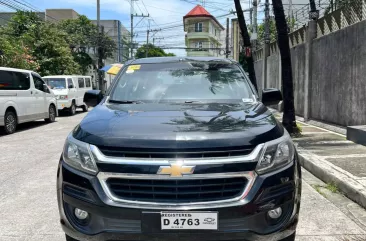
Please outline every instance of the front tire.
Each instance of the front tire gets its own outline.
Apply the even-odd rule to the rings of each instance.
[[[67,241],[79,241],[75,239],[65,234],[66,240]]]
[[[50,105],[49,110],[49,117],[44,120],[48,123],[50,123],[55,122],[56,116],[56,108],[52,105]]]
[[[6,134],[12,134],[16,131],[17,125],[17,117],[15,113],[16,112],[11,111],[7,111],[5,114],[4,121],[4,129]]]
[[[71,115],[72,116],[76,114],[76,106],[74,102],[73,102],[69,110],[69,115]]]

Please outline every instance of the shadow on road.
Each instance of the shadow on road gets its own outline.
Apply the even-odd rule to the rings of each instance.
[[[39,127],[47,125],[49,123],[47,123],[43,120],[39,120],[30,122],[23,123],[18,125],[15,134],[21,132],[33,129]],[[59,112],[59,116],[56,119],[56,123],[58,120],[58,118],[62,118],[73,117],[66,112]],[[6,136],[6,134],[3,128],[3,126],[0,126],[0,137],[5,136]],[[76,111],[76,114],[74,115],[78,115],[84,113],[81,111]]]
[[[25,131],[42,126],[47,125],[47,123],[45,121],[41,120],[37,121],[35,121],[19,124],[15,133],[17,133]],[[6,135],[5,130],[4,132],[3,127],[0,127],[0,137]]]

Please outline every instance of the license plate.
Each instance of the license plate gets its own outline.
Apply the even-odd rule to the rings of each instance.
[[[170,230],[174,229],[185,230],[218,230],[218,212],[161,212],[161,230]]]

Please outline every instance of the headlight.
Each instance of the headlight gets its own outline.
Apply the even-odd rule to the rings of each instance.
[[[56,95],[56,98],[57,100],[61,98],[60,97],[59,95]]]
[[[295,149],[292,141],[290,136],[286,130],[284,134],[281,138],[265,143],[263,149],[262,154],[258,162],[256,170],[260,175],[267,172],[272,171],[284,166],[293,161],[294,157]]]
[[[72,137],[71,133],[67,138],[65,144],[63,152],[63,157],[65,162],[69,165],[79,170],[93,174],[96,174],[98,171],[94,158],[90,150],[89,144],[79,141]]]
[[[68,96],[66,95],[60,95],[59,98],[62,99],[68,99]]]

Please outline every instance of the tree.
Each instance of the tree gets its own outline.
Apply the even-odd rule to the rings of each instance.
[[[14,65],[24,68],[33,70],[38,72],[42,75],[59,74],[79,74],[80,72],[79,65],[75,62],[66,39],[65,38],[65,33],[61,31],[53,24],[41,20],[35,13],[18,11],[12,18],[8,26],[2,28],[1,35],[5,37],[2,41],[3,46],[7,46],[8,54],[14,53],[24,57],[27,63],[25,64],[15,58],[7,57],[8,61],[5,63],[9,66]],[[13,50],[17,48],[20,50]]]
[[[234,0],[236,10],[238,19],[239,26],[241,31],[242,38],[244,43],[244,47],[248,47],[251,48],[251,44],[250,37],[248,30],[243,13],[242,6],[241,8],[240,0]],[[252,55],[248,56],[246,56],[246,61],[245,61],[248,67],[248,71],[250,80],[255,88],[258,90],[254,66],[254,60]]]
[[[271,18],[269,22],[270,30],[270,40],[271,42],[276,41],[277,37],[277,33],[275,19],[273,18]],[[263,43],[265,38],[265,22],[264,22],[258,25],[258,42]]]
[[[98,46],[98,35],[97,26],[92,23],[86,16],[82,15],[75,19],[69,19],[61,21],[58,25],[58,28],[62,30],[66,33],[65,37],[70,46],[72,50],[72,54],[75,60],[80,66],[81,72],[85,75],[88,70],[89,66],[93,64],[93,60],[89,54],[86,51],[91,48]],[[110,37],[105,34],[100,34],[100,41],[104,58],[112,57],[114,52],[116,48],[116,44]]]
[[[9,38],[1,33],[4,37],[0,38],[0,66],[4,66],[13,68],[28,69],[38,71],[40,66],[33,56],[31,56],[29,48],[23,46],[20,42],[16,41],[9,40]]]
[[[282,123],[289,133],[294,134],[299,133],[299,130],[296,124],[294,102],[293,83],[292,66],[291,62],[290,47],[288,33],[288,27],[283,7],[282,0],[272,0],[277,32],[278,36],[278,46],[280,51],[281,59],[281,63],[283,94],[283,102],[284,106],[283,117]]]
[[[146,51],[148,51],[148,53],[147,57],[160,57],[171,56],[175,56],[175,54],[171,53],[167,53],[162,49],[152,44],[148,44],[148,45],[145,44],[138,48],[136,53],[135,58],[145,58],[146,56]]]

